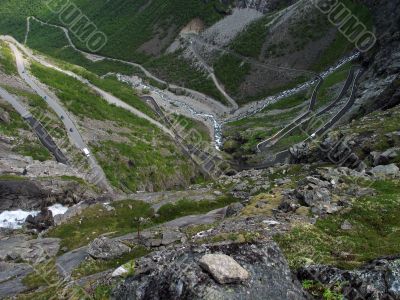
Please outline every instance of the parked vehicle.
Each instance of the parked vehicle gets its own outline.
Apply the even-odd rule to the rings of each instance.
[[[88,148],[83,148],[82,150],[83,154],[87,157],[90,157],[90,152]]]

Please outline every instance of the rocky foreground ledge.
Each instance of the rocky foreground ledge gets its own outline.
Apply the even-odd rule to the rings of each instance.
[[[297,279],[293,278],[287,263],[276,244],[270,240],[263,243],[251,244],[234,244],[204,245],[197,247],[183,247],[172,250],[159,251],[138,261],[136,275],[127,279],[115,288],[112,295],[112,299],[261,299],[308,299]]]

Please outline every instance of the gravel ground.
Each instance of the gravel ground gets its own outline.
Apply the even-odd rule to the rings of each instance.
[[[242,30],[252,22],[262,17],[263,15],[262,13],[254,9],[247,9],[234,9],[232,14],[223,19],[212,26],[203,32],[202,36],[207,40],[222,46],[229,44]]]

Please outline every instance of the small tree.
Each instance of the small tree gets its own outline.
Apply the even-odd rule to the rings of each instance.
[[[137,232],[137,237],[139,241],[141,238],[141,230],[142,226],[150,222],[150,218],[139,217],[135,217],[134,220],[134,225],[136,226]]]

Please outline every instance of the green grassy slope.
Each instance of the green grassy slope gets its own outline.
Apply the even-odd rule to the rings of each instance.
[[[190,182],[194,177],[196,173],[190,160],[182,154],[173,141],[156,127],[151,124],[146,120],[142,119],[123,109],[109,104],[90,89],[80,82],[68,76],[35,63],[31,67],[33,74],[48,86],[56,90],[56,94],[68,110],[86,123],[93,119],[100,128],[108,131],[109,137],[93,140],[90,145],[111,184],[122,190],[133,191],[146,188],[156,190],[182,186]],[[119,130],[111,131],[107,130],[110,123]]]
[[[111,1],[99,0],[95,2],[87,0],[74,0],[68,2],[75,4],[107,37],[108,43],[100,52],[104,54],[129,60],[144,61],[148,56],[137,50],[141,45],[158,34],[165,37],[168,30],[172,30],[172,40],[180,29],[192,19],[198,17],[209,25],[221,18],[221,14],[217,12],[220,5],[218,1],[214,0],[205,2],[194,0],[172,0],[168,1],[160,0],[149,1],[145,0],[115,0]],[[5,0],[0,3],[0,32],[14,35],[18,39],[22,41],[25,33],[26,17],[32,15],[49,22],[62,25],[58,15],[52,12],[46,5],[46,0]],[[73,40],[83,49],[87,46],[72,36]],[[50,1],[55,4],[58,1]]]

